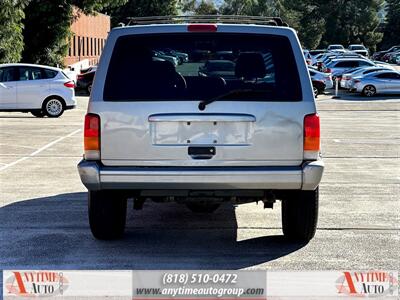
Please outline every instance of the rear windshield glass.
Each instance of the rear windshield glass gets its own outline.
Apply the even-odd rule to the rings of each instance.
[[[180,34],[134,35],[119,38],[116,42],[107,73],[103,96],[105,101],[123,101],[202,100],[211,99],[216,97],[222,100],[300,101],[302,97],[300,80],[290,42],[287,38],[278,36],[246,34],[206,33],[199,33],[189,34]]]

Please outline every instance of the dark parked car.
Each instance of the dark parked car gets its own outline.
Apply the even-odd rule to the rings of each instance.
[[[313,90],[315,97],[316,97],[320,94],[322,94],[325,90],[326,85],[325,84],[322,80],[312,80]]]
[[[91,92],[93,80],[94,79],[95,71],[89,71],[89,72],[77,75],[77,79],[76,88],[78,90],[82,90],[86,91],[90,94]]]
[[[373,59],[376,60],[382,60],[383,56],[388,53],[393,52],[400,50],[400,45],[396,45],[398,46],[394,46],[387,50],[376,52],[373,54]]]

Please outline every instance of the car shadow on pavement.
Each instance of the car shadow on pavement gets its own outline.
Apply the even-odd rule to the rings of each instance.
[[[381,101],[399,99],[400,94],[377,94],[376,96],[368,97],[364,96],[359,93],[348,92],[348,91],[343,90],[339,90],[338,96],[341,98],[334,99],[340,101],[340,100],[347,101],[358,101],[362,102],[375,101]],[[333,92],[331,93],[326,93],[323,95],[328,96],[332,96],[332,97],[336,94]]]
[[[0,119],[22,119],[20,118],[27,119],[40,119],[42,118],[38,118],[34,116],[26,115],[17,115],[13,113],[15,115],[2,115],[1,114]]]
[[[304,244],[289,243],[280,235],[268,235],[268,229],[257,229],[259,237],[236,241],[238,232],[235,211],[232,205],[224,205],[213,214],[205,215],[191,213],[185,206],[174,203],[159,204],[147,201],[143,210],[137,211],[131,210],[133,204],[129,202],[129,209],[126,235],[124,239],[115,241],[100,241],[93,238],[88,227],[86,200],[86,193],[71,193],[34,199],[13,203],[0,208],[0,269],[170,269],[237,269],[250,267],[282,257],[302,248]],[[244,228],[238,230],[253,230]]]

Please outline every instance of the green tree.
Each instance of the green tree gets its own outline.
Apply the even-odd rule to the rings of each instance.
[[[207,0],[202,0],[197,6],[195,9],[195,13],[199,15],[214,15],[218,14],[218,10],[213,1],[211,0],[205,1]]]
[[[188,12],[192,14],[201,15],[215,15],[219,13],[219,11],[215,4],[216,3],[212,0],[203,0],[199,1],[193,0],[182,0],[178,2],[178,8],[183,12]]]
[[[387,8],[386,25],[384,30],[384,34],[381,46],[384,50],[394,45],[400,45],[400,0],[387,0]]]
[[[220,10],[221,10],[222,14],[229,15],[239,15],[260,16],[278,16],[279,12],[278,10],[280,1],[272,0],[225,0]]]
[[[377,30],[379,24],[378,11],[384,0],[283,0],[281,5],[282,9],[281,14],[290,25],[297,30],[300,40],[304,47],[311,48],[319,47],[323,48],[332,43],[340,43],[346,46],[352,43],[362,43],[373,50],[380,41],[383,35]]]
[[[347,45],[353,43],[362,43],[373,51],[375,50],[376,46],[382,39],[382,34],[377,29],[379,24],[378,11],[383,1],[384,0],[327,0],[320,8],[321,15],[323,15],[326,21],[325,31],[321,41],[321,46],[326,46],[332,43],[340,43],[346,46]]]
[[[112,21],[112,25],[115,26],[121,23],[127,24],[129,16],[130,17],[161,16],[166,15],[177,15],[178,0],[129,0],[126,4],[118,7],[112,7],[104,10],[111,15]]]
[[[306,0],[283,0],[280,6],[281,16],[290,26],[297,30],[301,42],[303,47],[313,49],[318,46],[325,31],[325,21],[322,14],[320,13],[321,7],[324,2],[323,0],[318,1]]]
[[[23,38],[23,25],[24,13],[23,9],[27,3],[27,0],[1,0],[0,3],[0,63],[5,63],[16,62],[20,61],[22,52],[24,47]]]
[[[64,57],[66,56],[68,49],[68,40],[71,35],[70,26],[76,16],[73,15],[73,5],[77,6],[82,11],[79,13],[91,14],[95,14],[97,10],[101,10],[123,4],[128,0],[30,0],[29,4],[25,9],[25,13],[26,17],[24,21],[25,28],[23,32],[25,44],[23,55],[23,61],[33,63],[37,63],[51,65],[58,65],[62,66]]]

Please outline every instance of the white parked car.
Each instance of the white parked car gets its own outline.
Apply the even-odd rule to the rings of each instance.
[[[346,51],[344,47],[342,46],[344,45],[338,44],[331,44],[333,45],[329,45],[327,49],[329,51],[340,52],[344,52]]]
[[[345,58],[343,59],[335,59],[326,65],[327,69],[327,73],[328,72],[332,73],[333,77],[339,77],[343,74],[352,69],[360,67],[374,67],[375,65],[374,63],[366,59],[354,58]]]
[[[400,94],[400,73],[395,71],[385,70],[368,74],[362,77],[358,77],[354,78],[354,86],[353,90],[365,96],[369,97],[374,96],[377,94]]]
[[[63,73],[61,69],[47,66],[30,64],[0,64],[0,111],[13,111],[30,112],[37,117],[42,117],[46,115],[49,117],[60,117],[65,110],[74,108],[76,104],[74,89],[74,82]]]
[[[349,44],[348,50],[350,51],[364,56],[367,57],[369,56],[369,51],[364,45],[360,44],[351,44],[350,46]]]
[[[309,69],[310,77],[314,80],[319,80],[324,82],[326,90],[327,89],[332,89],[333,87],[333,82],[332,75],[331,73],[321,72],[317,70],[317,69],[313,67],[309,67]]]
[[[384,70],[390,70],[382,67],[370,67],[364,68],[360,67],[343,74],[340,83],[341,88],[347,89],[351,89],[354,85],[353,78],[361,76],[361,77],[367,75],[367,74],[376,72]]]

